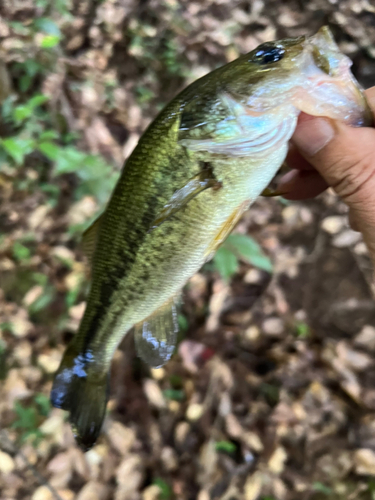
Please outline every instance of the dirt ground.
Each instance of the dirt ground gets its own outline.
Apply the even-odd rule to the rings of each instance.
[[[273,262],[272,274],[243,262],[227,284],[211,264],[190,280],[185,290],[180,319],[183,335],[173,358],[163,369],[151,370],[137,359],[131,339],[126,339],[114,358],[110,401],[104,428],[96,446],[85,454],[76,446],[64,412],[51,408],[48,399],[54,373],[82,315],[88,278],[79,242],[82,229],[103,206],[122,165],[148,124],[177,91],[203,74],[270,39],[314,33],[322,24],[329,24],[342,51],[353,60],[353,71],[364,87],[375,85],[375,3],[371,0],[256,0],[252,1],[198,0],[71,0],[1,0],[0,9],[0,98],[3,102],[0,136],[17,140],[1,142],[0,163],[0,500],[195,500],[374,500],[375,496],[375,315],[371,265],[360,235],[348,227],[346,207],[329,191],[311,201],[288,203],[280,199],[260,199],[242,219],[235,231],[253,236]],[[59,158],[52,144],[59,144],[66,152]]]

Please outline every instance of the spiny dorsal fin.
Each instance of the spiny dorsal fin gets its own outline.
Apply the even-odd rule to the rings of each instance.
[[[103,215],[103,214],[99,215],[94,221],[84,232],[82,236],[82,241],[81,243],[82,249],[89,262],[90,266],[92,265],[93,255],[95,250],[97,239],[98,231],[100,227]]]
[[[174,298],[169,300],[143,321],[135,325],[134,330],[134,336],[137,353],[146,363],[155,368],[160,367],[168,361],[174,352],[177,339],[178,327],[177,312]]]

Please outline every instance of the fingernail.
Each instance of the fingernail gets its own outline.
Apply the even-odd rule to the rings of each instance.
[[[304,121],[298,125],[294,134],[292,140],[299,150],[309,156],[314,156],[332,140],[335,134],[334,129],[328,120],[317,117]]]

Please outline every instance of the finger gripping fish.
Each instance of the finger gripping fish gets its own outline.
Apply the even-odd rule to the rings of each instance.
[[[100,431],[107,403],[110,365],[114,352],[125,334],[133,329],[138,354],[153,367],[161,366],[170,358],[174,350],[178,328],[175,301],[185,283],[212,256],[245,211],[269,183],[285,159],[289,140],[296,126],[297,118],[301,111],[343,121],[354,126],[370,125],[370,113],[360,88],[350,72],[350,60],[340,52],[327,28],[323,28],[315,35],[264,43],[251,52],[197,80],[171,101],[144,133],[126,164],[105,211],[85,234],[85,246],[92,249],[92,281],[86,309],[78,332],[67,349],[54,381],[51,397],[53,406],[70,411],[70,421],[79,444],[86,449],[93,445]]]

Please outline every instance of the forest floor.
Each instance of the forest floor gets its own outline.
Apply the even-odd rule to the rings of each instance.
[[[329,24],[342,51],[353,60],[353,71],[364,87],[375,85],[375,8],[371,0],[242,0],[140,0],[25,0],[21,2],[3,0],[0,4],[0,98],[2,105],[0,160],[0,494],[1,500],[215,500],[373,500],[375,496],[375,312],[369,259],[360,235],[349,228],[346,208],[330,190],[312,201],[290,203],[280,199],[259,199],[234,230],[253,237],[273,263],[272,272],[256,268],[241,258],[226,281],[212,262],[187,283],[179,318],[183,336],[171,361],[163,369],[151,370],[137,359],[131,339],[126,339],[114,357],[108,413],[100,440],[86,455],[76,445],[64,412],[50,408],[49,397],[53,375],[84,311],[88,277],[79,241],[83,229],[105,203],[122,166],[150,121],[179,90],[200,76],[271,39],[315,33],[323,24]]]

